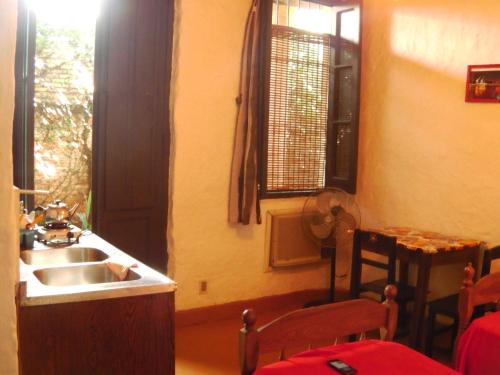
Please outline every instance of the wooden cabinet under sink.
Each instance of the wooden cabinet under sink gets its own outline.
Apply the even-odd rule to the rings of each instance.
[[[148,374],[175,374],[174,357],[174,292],[127,297],[35,306],[19,306],[18,317],[20,370],[21,375],[42,374],[104,374]]]

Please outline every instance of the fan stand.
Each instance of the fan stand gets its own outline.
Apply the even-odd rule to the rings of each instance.
[[[302,212],[302,221],[304,233],[321,251],[321,256],[324,260],[324,255],[328,254],[330,257],[330,285],[329,295],[327,301],[316,301],[308,303],[304,306],[312,306],[335,302],[336,254],[337,245],[343,250],[342,244],[337,242],[337,230],[343,226],[349,233],[355,229],[360,222],[360,213],[359,208],[351,195],[340,189],[330,188],[326,188],[310,195],[305,201]],[[339,239],[344,239],[344,237],[339,237]]]
[[[330,282],[329,297],[326,303],[333,303],[335,300],[335,283],[336,261],[336,247],[323,247],[321,251],[327,253],[330,258]]]
[[[328,300],[324,300],[312,301],[305,304],[304,307],[310,307],[323,305],[333,303],[335,300],[335,282],[336,260],[336,247],[329,245],[324,244],[321,248],[321,254],[330,257],[330,280]]]

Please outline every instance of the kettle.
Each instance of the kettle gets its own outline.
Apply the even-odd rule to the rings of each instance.
[[[47,208],[41,207],[42,206],[37,207],[35,211],[39,211],[43,212],[44,216],[45,226],[48,229],[60,229],[68,227],[70,223],[70,219],[74,214],[80,203],[76,203],[71,209],[68,209],[66,204],[60,200],[55,200],[53,203],[49,204]]]

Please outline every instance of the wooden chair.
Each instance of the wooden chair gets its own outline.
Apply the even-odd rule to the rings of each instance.
[[[350,288],[351,298],[358,298],[361,292],[371,292],[376,294],[383,298],[385,285],[390,284],[396,285],[398,290],[398,295],[396,300],[399,304],[400,318],[406,317],[406,304],[414,299],[415,289],[413,286],[409,286],[407,280],[407,275],[399,281],[396,278],[397,254],[397,247],[396,238],[374,232],[361,230],[357,229],[354,234],[351,275],[351,284]],[[385,270],[388,275],[384,278],[365,283],[361,283],[362,275],[363,265]],[[377,261],[363,257],[362,250],[372,253],[382,255],[387,257],[387,263]]]
[[[426,326],[426,335],[425,354],[432,358],[434,346],[433,345],[435,336],[447,332],[451,331],[451,352],[457,335],[458,329],[458,323],[459,317],[458,306],[459,294],[455,294],[434,300],[428,303],[428,314]],[[490,273],[492,260],[500,259],[500,246],[495,247],[485,251],[483,261],[481,274],[482,278]],[[448,325],[440,325],[436,324],[436,319],[438,315],[445,316],[452,320],[452,324]],[[476,309],[475,316],[483,315],[484,308]]]
[[[484,256],[481,275],[483,277],[489,274],[490,274],[492,261],[497,260],[495,259],[500,259],[500,246],[496,246],[484,252]]]
[[[492,273],[481,278],[474,284],[473,280],[475,271],[470,262],[465,269],[465,277],[461,288],[459,294],[458,308],[459,316],[458,332],[454,347],[454,359],[455,357],[459,342],[462,335],[470,323],[475,307],[491,303],[498,304],[500,300],[500,272]]]
[[[360,333],[360,339],[364,338],[364,332],[381,329],[381,339],[392,342],[397,323],[398,306],[394,301],[397,294],[397,288],[393,285],[388,285],[385,289],[386,301],[382,304],[371,300],[363,299],[352,300],[297,310],[280,317],[268,324],[259,328],[255,327],[257,318],[254,310],[245,310],[242,315],[244,326],[240,331],[240,364],[241,374],[246,375],[252,374],[257,367],[259,354],[271,352],[279,352],[279,360],[283,360],[285,356],[284,351],[286,347],[294,347],[302,345],[308,345],[319,340],[334,340],[338,338]]]

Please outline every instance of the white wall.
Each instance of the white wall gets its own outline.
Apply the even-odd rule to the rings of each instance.
[[[361,206],[364,226],[404,225],[500,243],[500,232],[496,224],[500,215],[500,104],[469,104],[464,102],[466,65],[470,64],[499,63],[498,46],[500,4],[495,0],[462,1],[450,0],[364,0],[363,55],[358,196]],[[245,20],[251,1],[215,0],[176,0],[176,39],[172,100],[173,112],[172,201],[169,233],[170,243],[170,273],[179,283],[178,308],[183,309],[288,292],[295,290],[327,287],[327,269],[309,269],[277,273],[263,273],[265,226],[231,227],[227,223],[228,184],[236,110],[234,99],[237,94],[241,47]],[[455,288],[461,277],[461,266],[439,278],[435,271],[431,281],[433,290],[442,291],[444,283]],[[302,199],[265,201],[262,210],[302,206]],[[208,280],[209,294],[198,295],[198,281]]]
[[[203,1],[189,0],[177,0],[176,5],[176,26],[173,81],[172,85],[173,131],[170,220],[169,273],[179,284],[176,303],[179,310],[306,289],[326,288],[328,284],[327,268],[313,268],[284,272],[264,273],[264,263],[265,225],[230,226],[227,221],[228,191],[236,112],[235,98],[238,94],[240,59],[246,17],[252,1],[216,0]],[[264,201],[262,205],[263,218],[267,209],[302,207],[302,199],[282,200]],[[198,284],[200,280],[208,280],[208,294],[198,295]]]
[[[500,229],[497,224],[500,214],[500,104],[464,103],[467,65],[500,63],[498,46],[500,2],[492,0],[460,1],[452,0],[364,0],[363,60],[358,199],[362,207],[366,226],[403,225],[484,240],[494,244],[500,244]],[[435,272],[431,282],[432,289],[439,291],[446,284],[456,288],[462,277],[463,264],[444,276]]]
[[[13,0],[0,0],[0,148],[0,204],[2,215],[0,230],[0,312],[0,374],[17,374],[17,346],[15,296],[15,287],[18,276],[18,245],[16,241],[14,228],[17,224],[14,219],[14,208],[12,186],[12,128],[14,97],[14,66],[17,2]]]

